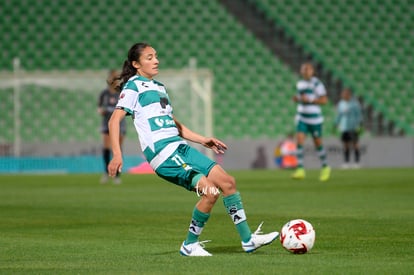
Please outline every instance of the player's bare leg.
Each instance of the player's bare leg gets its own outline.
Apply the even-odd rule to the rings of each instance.
[[[327,165],[326,156],[326,152],[323,146],[322,140],[323,139],[319,137],[315,137],[314,139],[314,143],[316,150],[317,148],[318,153],[321,163],[320,181],[325,181],[329,180],[331,171],[331,168]]]
[[[199,242],[199,237],[204,228],[205,223],[207,222],[210,216],[210,213],[216,202],[218,198],[220,193],[217,187],[209,180],[204,176],[199,179],[194,191],[201,198],[193,210],[192,218],[186,240],[182,244],[180,250],[180,254],[187,256],[211,256],[211,254],[207,251],[204,248],[203,242]]]
[[[294,179],[304,179],[306,175],[303,165],[303,146],[305,142],[306,135],[302,132],[298,132],[296,135],[297,147],[296,155],[298,162],[298,163],[297,167],[295,171],[292,175],[291,177]]]

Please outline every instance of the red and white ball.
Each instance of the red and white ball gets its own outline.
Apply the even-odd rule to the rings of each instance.
[[[301,219],[296,219],[290,221],[283,226],[281,230],[280,241],[283,247],[290,252],[297,254],[302,254],[306,253],[311,250],[314,245],[315,239],[315,231],[312,225],[308,221]]]

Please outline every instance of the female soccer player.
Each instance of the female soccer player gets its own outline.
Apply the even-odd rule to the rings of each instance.
[[[350,151],[354,150],[355,163],[353,167],[359,168],[360,152],[358,143],[359,137],[363,120],[361,107],[357,99],[353,97],[352,90],[345,88],[341,93],[341,99],[338,103],[337,108],[337,115],[335,121],[335,127],[338,127],[341,133],[341,139],[343,144],[344,152],[344,164],[341,166],[345,169],[349,168],[350,155]]]
[[[110,70],[106,81],[108,86],[100,93],[98,101],[98,112],[102,117],[101,131],[103,144],[102,155],[104,163],[105,172],[101,179],[101,183],[106,183],[108,180],[108,174],[107,167],[109,163],[110,159],[110,142],[108,124],[110,118],[113,112],[118,101],[119,96],[119,92],[117,88],[119,84],[119,81],[117,81],[118,74],[116,70]],[[126,131],[126,123],[124,119],[120,123],[120,144],[122,145]],[[114,180],[114,183],[117,184],[121,183],[120,176],[118,172]]]
[[[292,177],[295,179],[301,179],[305,178],[305,171],[303,167],[303,147],[307,133],[311,134],[320,159],[322,168],[320,175],[320,181],[325,181],[329,179],[331,170],[326,161],[326,152],[324,149],[322,141],[322,128],[323,118],[320,105],[326,104],[328,100],[325,88],[318,78],[314,77],[314,66],[310,63],[303,63],[300,71],[302,78],[297,84],[297,93],[293,98],[294,102],[298,103],[296,116],[297,120],[296,138],[297,142],[297,152],[298,166]]]
[[[247,252],[252,252],[262,246],[270,243],[278,237],[279,233],[260,234],[261,224],[254,234],[250,231],[240,195],[236,188],[235,179],[224,171],[219,165],[187,144],[186,140],[201,144],[218,154],[223,153],[227,148],[224,143],[213,137],[205,137],[192,131],[174,117],[170,99],[164,85],[152,78],[158,74],[159,62],[155,49],[146,43],[137,43],[132,46],[128,53],[128,58],[124,63],[121,75],[121,85],[122,89],[117,106],[109,122],[110,136],[113,154],[113,158],[108,166],[109,176],[115,176],[122,168],[122,154],[119,142],[119,122],[127,115],[131,115],[140,140],[141,147],[146,158],[158,176],[198,194],[200,198],[193,210],[187,236],[180,249],[181,254],[187,256],[212,256],[203,247],[203,242],[199,242],[199,237],[219,196],[214,190],[220,190],[226,208],[236,227],[241,238],[242,248]]]

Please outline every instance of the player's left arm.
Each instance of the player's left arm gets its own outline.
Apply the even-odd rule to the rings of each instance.
[[[311,98],[309,103],[311,104],[324,105],[328,103],[328,99],[327,94],[325,87],[319,80],[315,88],[315,92],[316,96],[315,98]]]
[[[183,124],[176,119],[174,117],[174,121],[177,127],[180,136],[185,139],[193,142],[198,143],[208,148],[213,150],[216,154],[222,154],[227,148],[226,144],[225,144],[221,141],[213,137],[206,137],[199,134],[191,130]]]
[[[325,94],[324,96],[320,96],[315,99],[311,102],[311,104],[315,104],[322,105],[327,104],[328,100],[328,98]]]
[[[328,99],[326,95],[319,96],[315,98],[313,97],[308,96],[304,94],[300,96],[296,102],[299,102],[303,104],[312,104],[323,105],[327,103],[328,101]]]

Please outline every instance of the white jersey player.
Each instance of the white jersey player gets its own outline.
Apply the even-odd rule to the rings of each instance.
[[[298,81],[296,94],[292,99],[297,103],[296,126],[297,154],[298,165],[292,176],[295,179],[305,179],[305,172],[303,164],[303,147],[307,133],[310,134],[312,137],[321,162],[321,171],[319,179],[322,181],[327,181],[330,177],[331,170],[327,163],[326,156],[326,152],[323,146],[322,137],[322,128],[323,118],[320,105],[326,104],[328,100],[325,88],[321,81],[314,76],[314,66],[310,63],[304,63],[301,67],[301,71],[302,79]]]
[[[216,138],[203,136],[190,130],[173,116],[173,109],[167,92],[163,84],[153,79],[158,73],[159,62],[155,49],[146,43],[136,43],[130,49],[121,74],[122,91],[116,109],[110,119],[109,128],[113,153],[113,157],[107,169],[112,177],[122,168],[122,154],[119,144],[119,123],[127,114],[132,116],[139,138],[143,152],[147,160],[158,175],[170,182],[196,192],[200,199],[193,210],[186,240],[181,244],[180,253],[186,256],[212,256],[204,248],[198,239],[221,192],[227,211],[236,227],[242,242],[242,248],[247,252],[251,252],[262,246],[270,243],[278,237],[279,233],[260,234],[260,226],[256,232],[251,233],[247,220],[240,194],[237,190],[235,179],[231,176],[218,164],[187,144],[186,140],[201,144],[218,154],[223,153],[227,148],[225,144]]]

